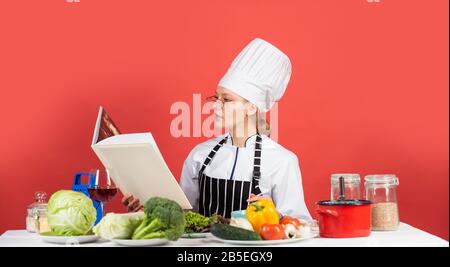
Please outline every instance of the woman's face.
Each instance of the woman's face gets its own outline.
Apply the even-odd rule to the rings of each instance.
[[[239,127],[244,127],[245,123],[246,117],[252,113],[255,107],[245,99],[238,95],[224,88],[219,86],[216,90],[216,94],[217,100],[213,105],[215,116],[215,127],[220,128],[235,129]]]

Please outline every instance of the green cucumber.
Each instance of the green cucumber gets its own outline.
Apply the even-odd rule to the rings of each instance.
[[[215,236],[222,239],[231,240],[262,240],[260,236],[260,235],[255,232],[237,227],[225,224],[213,224],[211,227],[211,233]]]

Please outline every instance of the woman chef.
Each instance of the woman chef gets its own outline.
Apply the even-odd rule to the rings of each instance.
[[[180,184],[195,211],[208,217],[216,213],[229,219],[231,211],[245,209],[250,202],[263,198],[272,198],[280,215],[311,219],[304,201],[300,168],[296,155],[268,137],[268,127],[261,113],[266,112],[283,96],[291,76],[291,64],[289,58],[280,50],[266,41],[258,38],[248,44],[235,59],[222,79],[220,80],[214,96],[209,99],[214,100],[215,125],[228,129],[226,134],[199,144],[190,152],[183,166]],[[124,196],[123,203],[131,210],[141,210],[140,201],[130,196]]]

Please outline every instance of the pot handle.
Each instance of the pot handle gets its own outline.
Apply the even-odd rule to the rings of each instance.
[[[319,214],[323,215],[327,215],[331,216],[336,217],[338,216],[338,212],[334,210],[324,209],[325,210],[320,209],[316,209],[316,212]]]

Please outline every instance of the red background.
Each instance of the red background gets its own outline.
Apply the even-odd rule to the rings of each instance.
[[[1,118],[0,191],[0,231],[24,228],[26,206],[33,201],[33,192],[40,189],[51,193],[62,188],[70,188],[74,172],[91,169],[100,164],[90,147],[91,138],[99,105],[103,104],[123,132],[152,131],[175,177],[179,177],[183,160],[194,146],[206,138],[172,138],[169,130],[170,122],[176,116],[169,114],[170,106],[177,101],[192,103],[192,93],[212,94],[218,81],[234,57],[252,38],[261,37],[282,48],[292,58],[293,74],[286,94],[279,105],[279,142],[300,157],[306,201],[312,213],[315,201],[329,198],[330,174],[339,172],[372,173],[396,173],[401,181],[398,190],[401,220],[447,239],[449,226],[448,75],[448,0],[382,0],[377,4],[366,0],[276,1],[141,1],[82,0],[78,3],[69,3],[64,0],[12,0],[0,2],[0,114]],[[124,211],[117,197],[107,210]]]

